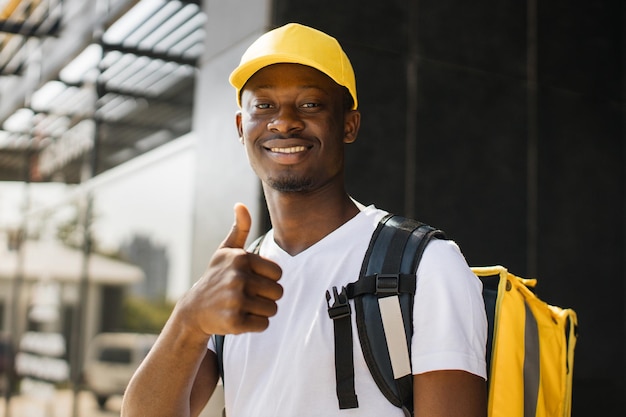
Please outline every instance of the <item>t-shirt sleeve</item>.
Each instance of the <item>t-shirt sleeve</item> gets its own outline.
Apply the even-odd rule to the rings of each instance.
[[[207,349],[215,353],[216,353],[215,339],[214,337],[210,337],[208,342],[207,343]]]
[[[417,281],[414,305],[414,330],[411,354],[413,375],[438,370],[463,370],[487,379],[485,355],[487,332],[487,322],[482,293],[482,283],[472,272],[458,247],[453,241],[441,240],[433,240],[428,244],[417,271]]]

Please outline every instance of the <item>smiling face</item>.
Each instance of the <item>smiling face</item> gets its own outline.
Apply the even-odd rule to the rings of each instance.
[[[303,192],[315,190],[330,183],[343,183],[344,145],[356,140],[360,119],[359,112],[346,107],[346,90],[320,71],[300,64],[274,64],[260,70],[251,77],[243,88],[241,97],[242,109],[237,115],[237,127],[246,149],[251,166],[265,185],[282,192]]]

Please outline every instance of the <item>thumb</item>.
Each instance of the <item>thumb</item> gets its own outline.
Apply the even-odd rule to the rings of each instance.
[[[247,208],[244,204],[238,203],[234,206],[235,221],[229,233],[220,246],[222,248],[244,248],[251,226],[251,217]]]

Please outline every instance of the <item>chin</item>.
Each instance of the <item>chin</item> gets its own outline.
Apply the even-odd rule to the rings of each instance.
[[[268,178],[267,184],[273,189],[277,191],[289,193],[293,193],[310,191],[312,187],[312,182],[310,178],[295,177],[289,176],[291,177],[273,178]]]

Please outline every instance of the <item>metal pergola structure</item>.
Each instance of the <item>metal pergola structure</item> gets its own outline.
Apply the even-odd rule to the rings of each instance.
[[[162,0],[132,1],[127,11],[114,21],[105,23],[99,32],[96,27],[88,46],[53,79],[39,80],[39,87],[5,120],[0,120],[0,181],[23,181],[38,182],[59,181],[72,184],[81,182],[81,169],[85,155],[94,151],[93,175],[99,174],[178,137],[190,131],[196,66],[203,49],[205,15],[200,8],[200,1]],[[9,0],[0,5],[0,86],[5,78],[28,77],[28,65],[37,65],[37,48],[44,38],[52,41],[71,25],[63,19],[69,0]]]
[[[43,80],[41,68],[44,41],[59,48],[65,47],[60,40],[66,30],[71,30],[72,6],[85,6],[80,0],[0,0],[0,101],[7,92],[6,87],[17,79],[36,86],[24,96],[23,106],[17,106],[8,117],[0,120],[0,181],[81,183],[179,137],[190,131],[197,64],[203,51],[205,17],[199,0],[118,0],[117,4],[123,3],[122,12],[110,17],[107,13],[113,0],[91,0],[94,8],[103,3],[104,18],[95,19],[93,32],[80,41],[86,46],[53,76]],[[78,415],[76,398],[81,384],[83,349],[81,340],[85,324],[85,307],[91,250],[90,224],[92,198],[87,192],[81,215],[83,230],[83,270],[78,289],[79,295],[69,345],[75,356],[71,361],[71,381],[74,392],[73,417]],[[13,300],[21,299],[24,259],[18,254],[21,264],[17,269],[12,292]],[[20,333],[13,323],[10,334],[15,347]],[[11,317],[15,318],[19,304],[13,301]],[[10,390],[5,393],[7,414],[9,414]],[[24,236],[27,228],[25,219],[19,235]]]

